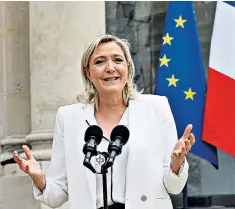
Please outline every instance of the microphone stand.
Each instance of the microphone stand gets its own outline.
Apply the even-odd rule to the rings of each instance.
[[[104,171],[102,171],[102,175],[103,187],[103,209],[108,209],[108,205],[107,194],[107,178],[106,173],[108,173],[108,171],[106,170]]]
[[[108,205],[107,190],[107,177],[108,169],[102,169],[102,167],[101,167],[101,171],[100,173],[96,172],[96,171],[93,166],[92,166],[90,162],[89,161],[89,165],[85,164],[84,166],[85,166],[89,169],[94,173],[98,174],[102,174],[103,191],[103,209],[108,209]],[[105,159],[105,161],[103,165],[102,166],[105,165],[109,156],[109,153],[105,152],[97,152],[95,155],[95,156],[99,154],[103,155]]]
[[[86,144],[84,145],[83,150],[84,154],[86,154],[83,164],[86,167],[92,171],[93,173],[102,174],[103,192],[103,209],[108,209],[107,187],[107,178],[108,168],[112,166],[114,162],[115,157],[121,153],[122,146],[126,143],[129,137],[129,132],[128,128],[122,125],[118,125],[112,130],[111,137],[111,143],[110,143],[108,148],[108,152],[97,152],[96,149],[96,145],[97,145],[101,142],[102,138],[106,139],[104,136],[100,137],[103,134],[101,129],[97,126],[90,126],[88,131],[86,131],[85,136],[85,140]],[[105,161],[101,166],[101,172],[97,173],[95,169],[90,162],[91,157],[94,156],[98,156],[96,155],[100,154],[104,156]],[[96,132],[99,134],[94,134]],[[89,125],[88,121],[86,121],[88,124]]]
[[[108,209],[108,205],[107,190],[107,176],[106,174],[108,173],[108,169],[102,169],[104,167],[102,166],[106,164],[109,154],[110,153],[104,152],[103,153],[99,153],[102,154],[104,156],[105,160],[104,164],[101,166],[102,180],[103,184],[103,209]]]

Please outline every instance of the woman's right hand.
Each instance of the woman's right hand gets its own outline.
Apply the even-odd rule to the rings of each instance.
[[[31,177],[38,188],[42,191],[45,187],[45,179],[44,174],[38,162],[34,159],[28,146],[24,145],[23,144],[22,148],[27,158],[26,160],[21,158],[16,151],[13,152],[13,156],[15,161],[18,165],[20,169]]]

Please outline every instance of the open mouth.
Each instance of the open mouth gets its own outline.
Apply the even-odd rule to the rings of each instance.
[[[102,79],[105,81],[110,82],[115,81],[121,78],[117,77],[111,77],[109,78]]]

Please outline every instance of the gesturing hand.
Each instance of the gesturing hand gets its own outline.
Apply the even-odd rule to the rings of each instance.
[[[183,136],[180,138],[174,147],[173,154],[172,152],[171,159],[171,167],[173,172],[177,174],[178,174],[180,167],[183,163],[185,158],[185,156],[190,150],[192,146],[195,142],[195,138],[193,133],[191,133],[192,129],[192,125],[190,123],[185,129]]]
[[[20,157],[19,156],[16,151],[13,152],[13,156],[15,161],[18,165],[21,170],[33,178],[38,178],[42,176],[43,176],[43,172],[40,167],[39,163],[34,159],[28,146],[24,145],[23,144],[22,148],[27,158],[27,160],[25,160]]]

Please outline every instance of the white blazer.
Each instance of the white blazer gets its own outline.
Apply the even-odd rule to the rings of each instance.
[[[177,194],[181,192],[188,178],[188,164],[186,160],[180,171],[179,175],[175,175],[170,168],[170,164],[171,160],[170,156],[178,139],[174,120],[166,97],[153,95],[140,95],[137,99],[129,101],[129,124],[130,138],[125,146],[128,151],[127,167],[125,175],[126,181],[125,209],[173,209],[172,204],[168,193]],[[74,104],[58,108],[56,116],[55,131],[53,140],[51,164],[46,175],[46,187],[42,194],[33,184],[34,194],[35,198],[40,200],[51,208],[55,208],[60,206],[69,199],[70,209],[96,209],[96,181],[95,174],[83,166],[84,155],[82,151],[84,143],[84,135],[85,131],[88,127],[86,120],[91,124],[95,124],[94,117],[94,104]]]

